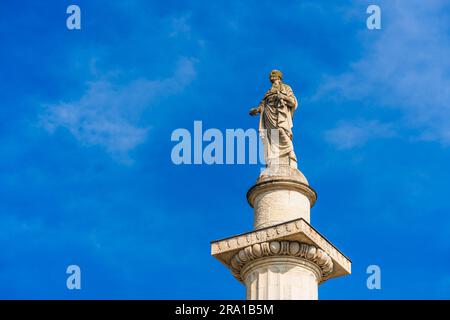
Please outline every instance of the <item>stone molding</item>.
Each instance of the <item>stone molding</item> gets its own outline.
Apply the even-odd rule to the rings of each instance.
[[[308,185],[293,178],[285,177],[272,177],[271,179],[263,181],[258,182],[252,187],[248,190],[247,195],[247,199],[249,204],[253,208],[256,197],[263,192],[274,190],[291,190],[299,192],[305,195],[309,199],[311,208],[313,207],[317,199],[317,193]]]
[[[232,258],[230,262],[230,267],[233,274],[240,282],[244,281],[241,271],[246,268],[247,265],[259,259],[269,257],[280,257],[284,256],[295,257],[306,260],[315,264],[320,269],[321,273],[319,278],[319,282],[325,281],[329,275],[333,272],[333,262],[330,256],[323,250],[312,245],[296,241],[272,241],[268,242],[264,242],[245,247],[237,252]]]
[[[302,218],[262,229],[257,230],[219,240],[212,241],[211,246],[211,254],[229,268],[231,259],[239,250],[257,243],[286,240],[310,244],[322,249],[332,258],[334,265],[334,271],[328,278],[346,275],[351,273],[351,261],[344,255],[330,242],[319,233]]]

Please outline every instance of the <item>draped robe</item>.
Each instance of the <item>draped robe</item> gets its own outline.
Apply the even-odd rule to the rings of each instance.
[[[275,159],[286,157],[293,161],[297,161],[294,151],[292,140],[293,115],[298,105],[297,100],[292,90],[289,85],[282,83],[277,85],[274,83],[271,88],[267,91],[258,107],[258,109],[261,114],[259,128],[261,136],[265,144],[266,152],[266,163],[270,164]]]

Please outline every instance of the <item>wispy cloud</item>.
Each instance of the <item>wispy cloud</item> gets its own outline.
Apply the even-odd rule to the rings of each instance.
[[[170,20],[171,31],[169,35],[172,37],[182,34],[190,38],[191,28],[189,21],[191,17],[191,13],[186,13],[184,14],[179,16],[171,17]]]
[[[369,140],[374,139],[391,137],[395,135],[395,133],[391,125],[381,123],[377,121],[358,120],[352,122],[348,121],[346,122],[342,122],[336,127],[325,132],[325,138],[329,143],[333,145],[338,149],[342,150],[351,149],[357,147],[361,147],[366,144]]]
[[[119,160],[129,162],[129,151],[145,141],[149,130],[152,124],[148,123],[142,123],[140,116],[159,98],[178,93],[190,83],[195,77],[194,60],[186,58],[181,58],[174,73],[171,77],[160,80],[137,79],[122,85],[116,84],[111,79],[103,79],[87,83],[87,89],[78,100],[47,105],[40,117],[40,123],[51,133],[60,128],[65,128],[78,140],[85,145],[96,145],[104,147],[106,151]]]
[[[448,116],[450,109],[450,41],[448,34],[448,21],[449,5],[447,1],[437,0],[430,1],[384,1],[381,5],[383,21],[382,30],[361,30],[361,38],[366,48],[365,53],[362,58],[351,63],[348,71],[338,75],[327,76],[317,95],[322,99],[336,97],[352,100],[364,100],[381,107],[400,108],[404,115],[404,122],[408,126],[422,129],[419,138],[439,141],[445,144],[450,144],[450,120]]]

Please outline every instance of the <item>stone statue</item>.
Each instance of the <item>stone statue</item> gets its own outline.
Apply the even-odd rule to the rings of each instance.
[[[293,136],[292,132],[293,122],[293,116],[298,104],[293,92],[290,86],[282,82],[282,73],[277,70],[272,70],[269,76],[272,86],[266,93],[258,106],[250,110],[249,114],[253,116],[260,113],[259,131],[265,148],[265,160],[268,167],[276,165],[283,166],[288,166],[295,169],[297,168],[297,159],[294,150],[292,140]]]

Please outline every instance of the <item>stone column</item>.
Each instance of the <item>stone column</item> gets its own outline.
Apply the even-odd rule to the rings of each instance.
[[[318,284],[321,278],[319,270],[315,264],[305,260],[288,257],[271,257],[264,260],[258,261],[251,264],[243,271],[247,295],[246,296],[247,300],[318,300]]]

